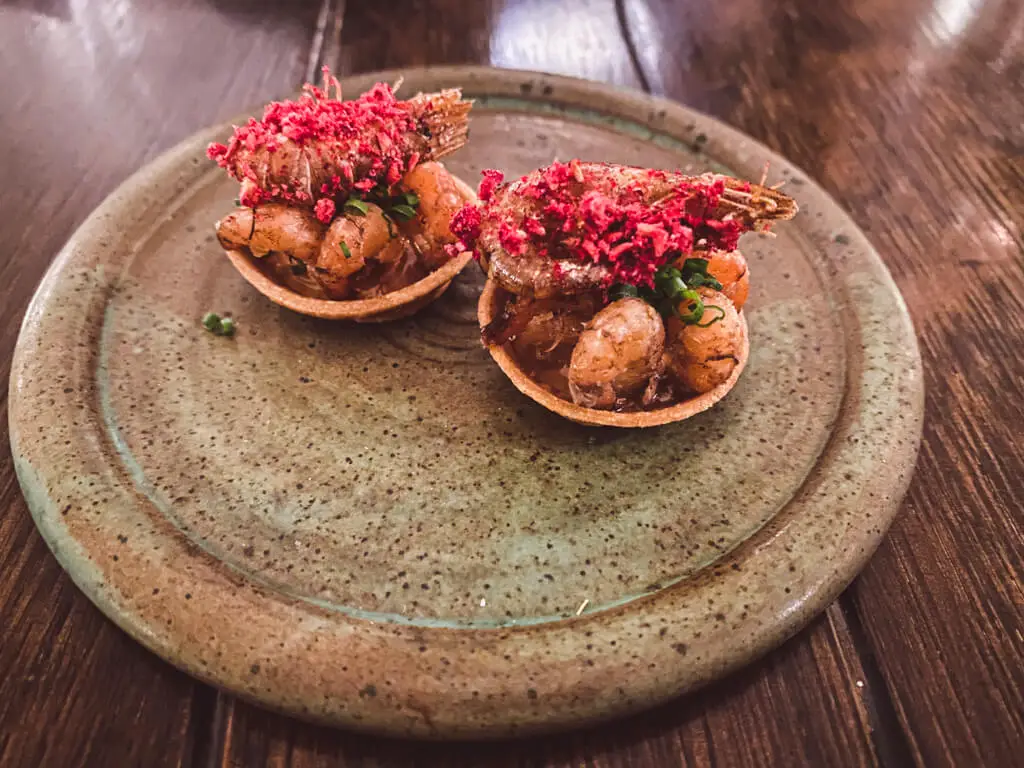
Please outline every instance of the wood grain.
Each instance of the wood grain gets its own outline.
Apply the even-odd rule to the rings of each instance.
[[[411,67],[432,64],[487,63],[500,67],[532,69],[589,78],[638,88],[641,84],[620,29],[613,0],[575,0],[571,3],[548,0],[432,0],[428,2],[393,0],[387,3],[349,2],[343,21],[342,45],[336,61],[342,72],[361,72],[396,67]]]
[[[155,0],[130,4],[105,0],[84,6],[61,1],[0,3],[0,91],[4,96],[0,165],[8,181],[0,195],[0,350],[0,513],[0,766],[167,766],[187,764],[208,739],[213,692],[150,655],[99,614],[63,573],[36,531],[15,480],[8,444],[6,404],[10,358],[23,312],[48,262],[79,223],[121,180],[159,152],[203,126],[230,116],[248,105],[292,89],[303,76],[319,9],[316,3],[291,3],[286,13],[277,3],[178,3],[173,9]]]
[[[764,664],[741,673],[687,699],[612,724],[561,735],[516,742],[444,744],[393,741],[309,726],[274,715],[224,696],[227,737],[218,764],[223,768],[262,765],[288,765],[292,768],[445,766],[451,768],[509,768],[513,766],[542,765],[554,768],[650,766],[661,768],[709,766],[877,766],[879,753],[870,736],[869,695],[862,672],[837,606],[805,633],[770,656]]]
[[[723,14],[706,14],[693,4],[664,0],[626,2],[630,35],[646,78],[658,92],[699,105],[775,147],[808,170],[837,197],[869,235],[894,274],[915,320],[925,366],[928,397],[924,443],[909,498],[886,543],[845,599],[863,628],[868,664],[877,664],[917,765],[1009,765],[1018,761],[1024,738],[1024,545],[1020,502],[1024,470],[1024,405],[1016,392],[1024,375],[1024,361],[1017,352],[1024,342],[1024,10],[1015,2],[948,4],[870,0],[832,4],[736,2]]]

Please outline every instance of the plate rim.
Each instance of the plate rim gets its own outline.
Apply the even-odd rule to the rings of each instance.
[[[674,585],[616,607],[552,623],[517,627],[440,629],[379,624],[339,614],[315,617],[339,625],[329,639],[343,652],[381,645],[395,660],[423,646],[429,647],[409,668],[421,676],[437,667],[439,657],[463,649],[487,661],[469,663],[470,675],[479,673],[482,687],[493,692],[515,673],[518,654],[535,655],[530,640],[543,632],[549,644],[567,649],[554,661],[536,660],[535,680],[497,711],[443,686],[423,681],[396,706],[393,696],[372,693],[361,672],[320,679],[328,695],[347,697],[345,708],[332,698],[319,710],[295,686],[309,686],[310,678],[274,676],[271,690],[252,671],[260,662],[241,658],[211,674],[202,662],[201,650],[152,625],[133,596],[109,581],[69,530],[39,471],[22,405],[40,385],[25,377],[44,340],[45,311],[64,270],[104,235],[101,222],[152,183],[194,157],[195,149],[222,134],[229,122],[197,132],[139,170],[113,192],[77,230],[49,268],[26,311],[12,361],[8,418],[16,470],[32,516],[55,556],[83,592],[114,622],[154,653],[196,677],[266,706],[306,718],[386,733],[432,737],[501,736],[559,728],[599,720],[655,705],[717,678],[778,646],[827,606],[857,574],[880,543],[906,492],[921,439],[924,394],[920,355],[908,311],[884,263],[848,214],[801,169],[732,127],[678,103],[616,86],[548,73],[458,65],[365,73],[344,79],[343,86],[349,91],[402,74],[411,90],[422,83],[461,82],[468,93],[488,89],[519,98],[623,114],[630,111],[636,123],[678,132],[684,123],[707,135],[712,154],[734,156],[743,146],[801,178],[800,195],[810,195],[842,224],[848,243],[824,246],[858,261],[857,278],[885,291],[889,316],[898,318],[886,330],[905,346],[904,369],[898,384],[909,411],[894,430],[904,444],[897,461],[886,466],[894,476],[883,499],[863,517],[868,532],[804,593],[775,606],[782,619],[757,627],[754,616],[741,620],[741,627],[720,634],[716,658],[681,661],[681,653],[664,643],[650,645],[650,657],[669,670],[655,681],[644,677],[624,696],[606,691],[600,681],[608,674],[628,668],[618,656],[596,658],[584,681],[572,661],[581,635],[597,622],[624,636],[635,628],[636,607],[643,604],[648,612],[684,610],[690,597],[710,580],[727,592],[747,583],[749,564],[764,554],[761,546],[791,537],[791,502],[763,528],[725,556]],[[294,602],[269,596],[257,585],[242,582],[195,554],[190,569],[236,589],[240,613],[275,600],[275,611],[289,616]],[[176,616],[195,610],[199,603],[176,596],[159,604]],[[819,476],[836,434],[834,430],[811,475]],[[855,372],[851,366],[846,384],[849,389]],[[307,603],[299,612],[317,614]]]

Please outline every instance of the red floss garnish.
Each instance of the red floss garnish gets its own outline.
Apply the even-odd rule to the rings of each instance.
[[[322,198],[315,203],[314,212],[318,220],[325,224],[329,224],[334,216],[336,208],[334,201],[327,198]]]
[[[264,192],[254,183],[249,180],[244,180],[241,186],[239,197],[239,204],[246,207],[254,208],[265,200]]]
[[[511,222],[506,221],[501,224],[499,231],[499,241],[502,247],[508,252],[515,255],[521,254],[526,250],[527,236],[525,231],[514,226]]]
[[[465,205],[453,215],[449,226],[452,233],[458,240],[461,249],[467,251],[472,250],[475,258],[479,260],[479,253],[476,249],[476,243],[480,233],[482,218],[481,210],[477,205],[470,203]]]
[[[478,196],[481,201],[485,202],[491,199],[496,188],[501,185],[504,179],[504,175],[501,171],[487,169],[482,171],[483,178],[480,183],[478,189]]]
[[[619,188],[594,171],[575,162],[554,163],[541,171],[538,179],[516,182],[515,194],[540,201],[540,218],[530,213],[519,216],[512,214],[498,225],[498,242],[508,253],[521,254],[529,247],[540,249],[551,248],[561,258],[606,265],[609,272],[608,282],[652,286],[655,272],[671,259],[691,253],[696,245],[710,249],[733,250],[745,227],[737,220],[724,221],[714,217],[717,206],[725,187],[723,178],[713,178],[682,182],[675,187],[671,195],[654,205],[645,203],[643,182]],[[648,174],[651,181],[665,181],[666,172],[653,170]],[[488,186],[488,198],[484,198],[482,182],[480,198],[489,199],[494,187]],[[491,207],[485,203],[485,214]]]
[[[328,210],[323,200],[340,201],[350,190],[368,191],[381,181],[391,186],[419,162],[420,155],[411,151],[409,136],[417,130],[418,123],[406,103],[396,100],[389,85],[379,83],[355,100],[341,101],[339,83],[324,67],[324,89],[307,83],[299,100],[272,103],[266,106],[262,119],[250,118],[243,126],[237,126],[228,144],[212,143],[207,149],[207,156],[239,181],[248,180],[251,189],[243,189],[240,199],[243,205],[253,205],[271,200],[308,205],[319,212]]]
[[[536,217],[529,216],[524,219],[523,228],[526,233],[532,237],[544,237],[546,234],[546,229]]]

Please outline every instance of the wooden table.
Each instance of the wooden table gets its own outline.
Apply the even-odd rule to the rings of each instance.
[[[408,744],[321,729],[258,710],[186,677],[130,641],[74,588],[37,534],[18,488],[3,431],[0,470],[0,766],[415,765],[486,766],[1002,766],[1024,765],[1024,540],[1024,6],[1014,0],[451,0],[342,0],[276,2],[265,0],[0,0],[0,87],[4,140],[0,146],[0,372],[5,380],[21,316],[50,259],[85,216],[131,171],[195,130],[290,90],[326,62],[341,73],[389,67],[474,62],[576,75],[660,93],[711,113],[791,157],[836,196],[869,235],[896,277],[914,317],[925,363],[928,398],[924,443],[912,488],[888,539],[855,584],[804,632],[758,664],[696,695],[619,723],[573,734],[499,745]]]

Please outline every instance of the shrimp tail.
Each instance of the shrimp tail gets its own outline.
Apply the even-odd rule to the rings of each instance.
[[[724,217],[732,216],[742,220],[755,231],[766,231],[771,221],[781,221],[793,219],[799,209],[794,199],[776,189],[756,184],[748,184],[739,180],[725,177],[725,189],[718,202],[718,213]]]
[[[473,104],[471,100],[462,99],[461,89],[455,88],[427,94],[420,93],[409,100],[413,115],[420,119],[427,130],[427,149],[424,160],[437,160],[453,153],[465,145],[468,138],[468,116]]]

